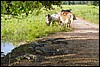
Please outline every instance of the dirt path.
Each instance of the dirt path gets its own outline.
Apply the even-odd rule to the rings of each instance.
[[[36,43],[33,43],[35,42],[29,44],[23,45],[18,48],[16,48],[16,49],[12,51],[12,58],[13,58],[12,60],[19,56],[29,53],[37,55],[37,51],[39,55],[39,56],[35,62],[31,59],[28,60],[24,58],[19,61],[16,62],[12,61],[13,62],[9,65],[11,66],[99,66],[99,25],[93,24],[81,19],[77,18],[78,19],[74,21],[71,25],[74,30],[71,32],[60,32],[52,34],[46,37],[44,37],[41,39]],[[37,45],[35,44],[39,43],[39,41],[41,42],[39,46],[39,44]],[[35,56],[30,55],[33,57]],[[32,49],[29,48],[32,47]],[[6,62],[8,63],[8,61]],[[6,64],[8,65],[10,64]],[[44,44],[41,44],[42,43]],[[27,59],[27,56],[26,57]]]
[[[77,20],[76,20],[70,25],[75,29],[71,32],[59,32],[51,35],[47,37],[44,37],[48,39],[49,38],[66,38],[64,39],[68,41],[68,44],[63,46],[65,47],[64,48],[68,49],[69,51],[69,53],[64,55],[55,56],[51,56],[47,57],[47,60],[49,61],[45,61],[41,63],[44,65],[46,65],[53,66],[51,65],[60,66],[98,66],[99,64],[99,25],[94,24],[90,23],[87,21],[77,18]],[[58,46],[62,48],[63,45],[62,43],[62,46]]]
[[[63,38],[70,38],[70,37],[73,38],[73,37],[77,37],[77,38],[84,37],[85,38],[91,39],[92,38],[94,39],[94,36],[96,39],[99,39],[99,35],[96,35],[96,34],[99,34],[99,25],[94,24],[87,21],[77,18],[77,20],[76,20],[71,25],[74,30],[72,32],[59,32],[59,33],[56,33],[45,38],[52,38],[52,37],[55,37],[55,38],[62,38],[63,37]],[[93,35],[90,35],[90,34],[93,34]],[[91,37],[91,36],[93,36]],[[93,33],[94,33],[94,34]],[[82,35],[83,34],[83,35]],[[84,35],[85,35],[85,36]]]

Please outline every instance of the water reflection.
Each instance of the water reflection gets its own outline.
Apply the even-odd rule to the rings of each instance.
[[[1,42],[1,54],[2,52],[1,56],[4,54],[5,55],[10,52],[12,52],[10,51],[16,47],[16,45],[15,47],[12,43],[8,42]]]

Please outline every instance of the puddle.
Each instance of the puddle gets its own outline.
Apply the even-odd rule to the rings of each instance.
[[[5,42],[1,41],[1,57],[4,55],[8,55],[6,54],[12,51],[10,50],[12,50],[16,47],[18,46],[16,46],[10,42]]]

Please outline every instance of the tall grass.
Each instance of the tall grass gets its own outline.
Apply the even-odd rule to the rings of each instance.
[[[18,15],[20,16],[14,17],[12,15],[10,19],[5,19],[8,17],[5,15],[1,15],[1,39],[3,40],[16,42],[25,41],[32,41],[40,37],[47,36],[51,33],[58,32],[67,31],[65,32],[71,31],[71,29],[69,30],[70,29],[60,28],[57,23],[57,22],[52,26],[47,26],[45,22],[45,15],[49,13],[50,14],[52,14],[60,11],[61,10],[60,8],[54,5],[55,9],[55,10],[46,11],[42,9],[41,8],[40,13],[37,17],[34,13],[34,11],[32,15],[31,14],[27,17],[24,17],[24,15]],[[63,8],[62,9],[66,9],[71,8],[73,13],[77,16],[80,17],[81,17],[87,20],[91,21],[95,23],[98,23],[99,22],[98,13],[99,15],[99,10],[98,10],[99,8],[95,6],[79,5],[63,5]],[[23,18],[21,17],[23,16]]]

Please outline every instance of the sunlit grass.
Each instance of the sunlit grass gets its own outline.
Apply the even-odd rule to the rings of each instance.
[[[21,18],[17,19],[19,18],[15,18],[11,17],[10,19],[6,19],[5,21],[4,17],[1,22],[1,37],[3,40],[12,41],[19,41],[17,42],[24,41],[32,41],[37,38],[44,37],[42,36],[47,36],[51,33],[57,32],[60,31],[58,32],[63,31],[71,31],[63,28],[60,28],[57,23],[57,22],[52,26],[47,26],[45,22],[45,15],[47,14],[42,13],[37,16],[33,15],[31,15],[27,16],[29,17]]]

